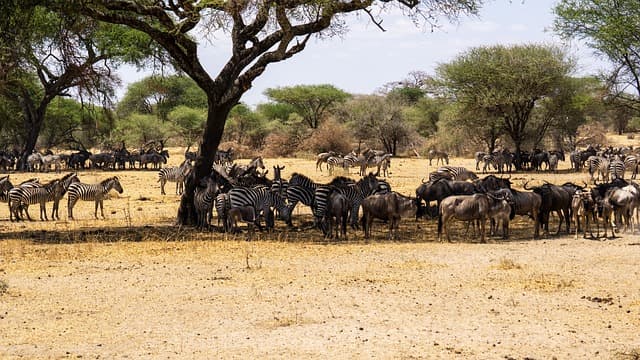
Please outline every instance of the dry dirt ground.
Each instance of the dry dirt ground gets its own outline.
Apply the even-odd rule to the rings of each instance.
[[[577,358],[640,359],[640,237],[629,234],[606,240],[576,239],[566,234],[532,240],[532,221],[517,219],[509,241],[496,238],[484,245],[462,231],[462,223],[453,224],[455,243],[436,243],[434,220],[403,219],[401,240],[388,241],[383,224],[376,224],[373,240],[365,241],[361,232],[350,232],[348,241],[325,241],[316,230],[287,231],[281,222],[275,232],[259,234],[250,242],[245,241],[246,235],[229,236],[215,232],[199,232],[172,226],[179,200],[170,183],[167,196],[160,195],[156,171],[118,171],[125,191],[105,202],[106,219],[93,220],[93,203],[79,203],[74,210],[77,221],[67,221],[65,201],[61,206],[61,221],[9,223],[7,208],[0,207],[0,358],[246,358],[374,358],[573,359]],[[426,159],[393,159],[389,183],[400,192],[411,195],[430,168]],[[266,159],[266,165],[285,164],[284,177],[299,171],[325,183],[330,177],[315,171],[311,159]],[[563,172],[559,174],[514,174],[512,180],[518,187],[526,180],[559,182],[588,180],[588,175]],[[80,172],[83,182],[96,182],[112,174],[99,171]],[[294,221],[298,224],[308,221],[308,210],[300,210]],[[471,159],[453,159],[452,163],[474,168]],[[180,150],[175,149],[169,164],[180,162]],[[10,175],[14,184],[30,176],[26,174]],[[40,174],[44,181],[57,175]],[[37,216],[37,205],[30,212]]]

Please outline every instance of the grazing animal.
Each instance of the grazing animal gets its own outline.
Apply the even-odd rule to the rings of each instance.
[[[398,238],[399,223],[403,216],[415,215],[417,211],[417,204],[415,199],[407,197],[395,192],[378,195],[371,195],[364,199],[361,205],[363,213],[361,221],[365,238],[370,238],[373,220],[377,218],[389,222],[389,239]]]
[[[566,221],[566,228],[569,233],[570,221],[570,214],[572,194],[563,187],[548,183],[532,188],[527,188],[527,183],[525,183],[523,187],[527,190],[531,190],[541,196],[541,203],[539,215],[539,223],[543,228],[545,233],[548,234],[549,216],[551,211],[556,211],[559,217],[559,224],[556,234],[559,234],[562,226],[563,220]]]
[[[436,165],[437,165],[442,162],[442,165],[449,164],[449,157],[448,153],[440,151],[434,150],[433,149],[428,152],[429,165],[432,166],[432,160],[436,158]]]
[[[40,220],[48,220],[46,210],[46,203],[54,200],[57,194],[61,192],[62,185],[59,179],[55,179],[42,186],[23,186],[12,189],[9,193],[10,212],[11,212],[10,218],[17,221],[21,220],[20,211],[24,210],[28,219],[32,220],[28,212],[28,206],[34,204],[40,204]]]
[[[575,226],[575,239],[578,240],[578,233],[581,226],[583,231],[583,238],[587,238],[587,230],[589,231],[591,238],[594,238],[590,222],[594,222],[598,226],[596,209],[596,205],[589,191],[583,191],[579,190],[573,195],[571,204],[572,216]],[[599,233],[599,228],[597,232]]]
[[[316,157],[316,171],[320,170],[322,173],[322,163],[327,164],[327,169],[328,171],[328,166],[327,162],[330,157],[334,157],[338,155],[337,153],[333,151],[328,151],[330,152],[325,152],[317,154]]]
[[[539,234],[540,223],[539,220],[539,213],[542,200],[539,194],[532,192],[524,192],[513,189],[501,189],[494,192],[498,196],[507,192],[511,192],[511,210],[510,219],[514,219],[515,215],[528,216],[534,220],[534,238],[538,238]]]
[[[463,181],[470,180],[472,181],[478,179],[478,176],[473,172],[464,167],[449,166],[443,166],[439,167],[436,171],[438,173],[445,173],[450,175],[450,180]]]
[[[464,181],[454,181],[445,179],[441,179],[434,182],[423,182],[416,190],[416,203],[419,209],[418,213],[423,213],[421,208],[422,199],[426,202],[428,208],[430,201],[436,201],[438,206],[440,206],[442,200],[451,195],[470,195],[481,191],[472,183]]]
[[[486,220],[491,217],[491,209],[497,206],[496,202],[501,201],[507,202],[502,198],[498,198],[490,194],[475,194],[471,195],[456,195],[447,197],[440,202],[438,221],[438,240],[441,241],[443,231],[450,242],[448,228],[448,224],[451,218],[455,218],[459,220],[468,221],[479,220],[480,228],[481,241],[485,243],[485,234]]]
[[[197,217],[197,227],[200,229],[208,228],[210,224],[214,204],[218,190],[218,186],[215,180],[208,175],[204,180],[200,182],[200,186],[196,186],[193,199]]]
[[[79,182],[73,183],[69,186],[68,193],[68,218],[73,221],[73,208],[78,200],[89,201],[95,201],[95,209],[94,214],[95,218],[98,218],[97,214],[98,206],[100,209],[101,215],[104,219],[103,202],[104,199],[110,190],[114,189],[119,193],[123,193],[123,189],[117,176],[106,179],[97,184],[88,184]]]
[[[350,203],[346,196],[335,187],[328,197],[325,212],[321,222],[321,227],[325,237],[332,238],[335,230],[335,237],[339,240],[341,236],[346,239],[347,233],[347,225],[350,208]]]
[[[239,232],[238,222],[245,222],[251,235],[254,231],[253,225],[257,220],[257,215],[254,208],[251,206],[245,206],[241,207],[232,208],[228,209],[226,216],[226,223],[225,227],[227,228],[229,232],[235,233]]]
[[[161,192],[162,195],[166,195],[165,186],[167,182],[176,182],[176,194],[178,195],[182,194],[184,187],[184,182],[186,178],[189,174],[192,169],[191,160],[185,160],[180,166],[176,167],[168,167],[160,169],[158,173],[158,182],[160,182]]]

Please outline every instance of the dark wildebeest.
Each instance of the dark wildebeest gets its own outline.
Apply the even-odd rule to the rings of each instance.
[[[482,190],[482,192],[491,191],[496,191],[500,189],[511,189],[511,183],[509,179],[505,178],[497,177],[493,175],[489,175],[483,178],[475,180],[474,183],[478,189]]]
[[[504,197],[507,192],[511,194],[511,210],[510,219],[514,219],[515,215],[528,216],[534,220],[534,238],[539,237],[539,211],[542,200],[540,195],[533,192],[524,192],[512,189],[501,189],[494,192],[498,196],[503,195]]]
[[[476,194],[472,195],[456,195],[445,198],[440,204],[438,222],[438,239],[440,242],[443,230],[449,242],[450,238],[447,227],[451,218],[455,218],[459,220],[468,221],[479,220],[480,227],[481,241],[485,243],[485,232],[486,220],[491,218],[492,212],[491,208],[509,207],[508,203],[504,198],[500,198],[490,194]],[[509,208],[507,213],[511,212]]]
[[[523,187],[527,190],[531,190],[541,196],[541,203],[539,217],[539,223],[543,228],[545,233],[548,234],[549,230],[549,215],[551,211],[556,211],[559,217],[559,224],[556,234],[559,234],[561,229],[563,220],[566,221],[566,227],[568,232],[570,232],[570,212],[572,196],[565,188],[553,184],[547,183],[537,187],[531,188],[527,188],[527,182]]]
[[[400,220],[404,216],[408,216],[417,212],[417,208],[415,199],[407,197],[395,192],[391,192],[386,194],[374,195],[369,196],[363,200],[362,205],[363,215],[361,221],[363,227],[365,238],[371,237],[371,231],[373,220],[377,218],[389,222],[389,239],[397,238]]]
[[[428,208],[430,201],[436,201],[439,207],[442,200],[447,197],[453,195],[470,195],[481,191],[472,183],[464,181],[455,181],[444,179],[440,179],[433,182],[423,182],[416,190],[416,204],[419,209],[422,207],[422,199],[426,202]],[[416,215],[423,213],[422,211],[423,210],[418,210]]]
[[[325,212],[320,224],[325,237],[333,238],[334,229],[336,238],[340,240],[340,233],[346,240],[347,224],[349,215],[350,205],[349,201],[343,193],[336,189],[328,196]]]
[[[623,188],[629,185],[629,183],[623,179],[615,179],[614,181],[597,185],[591,189],[591,194],[593,199],[596,204],[598,213],[603,220],[604,229],[605,233],[603,237],[607,238],[607,225],[610,221],[610,217],[614,212],[614,204],[610,201],[605,201],[606,197],[615,189]],[[615,233],[612,228],[612,237],[615,237]]]

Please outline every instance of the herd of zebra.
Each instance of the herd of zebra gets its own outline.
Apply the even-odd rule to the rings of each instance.
[[[95,211],[94,215],[97,219],[97,212],[100,207],[101,215],[104,219],[103,200],[112,189],[122,194],[123,190],[118,177],[110,177],[97,184],[89,184],[80,182],[77,173],[69,173],[61,178],[52,180],[43,184],[36,178],[29,179],[15,186],[11,183],[9,174],[0,178],[0,201],[8,203],[11,221],[19,221],[25,219],[32,220],[28,211],[29,205],[40,204],[40,220],[48,220],[45,203],[52,202],[51,220],[59,219],[58,209],[60,200],[67,194],[68,202],[68,219],[73,220],[73,208],[79,200],[95,202]]]
[[[344,156],[336,152],[332,151],[320,153],[316,157],[316,170],[322,171],[322,164],[326,164],[327,169],[332,176],[336,168],[341,169],[348,172],[348,169],[355,167],[359,169],[359,175],[364,176],[369,168],[376,168],[375,176],[379,176],[382,170],[382,176],[388,177],[392,154],[386,152],[381,150],[377,150],[367,149],[359,154],[354,150]]]

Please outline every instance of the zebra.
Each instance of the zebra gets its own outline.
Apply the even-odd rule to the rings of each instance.
[[[18,192],[20,188],[38,188],[43,186],[38,178],[31,178],[20,183],[18,186],[10,188],[7,192],[6,199],[10,213],[10,220],[13,221],[13,217],[14,212],[12,210],[12,199],[19,199],[19,195],[12,195]],[[23,207],[19,208],[21,214],[26,208]]]
[[[64,176],[60,180],[61,186],[58,190],[54,195],[52,212],[51,213],[51,218],[59,220],[59,203],[62,198],[68,190],[69,186],[73,183],[79,182],[78,174],[74,172],[75,173],[70,173]]]
[[[49,171],[52,164],[54,165],[54,171],[57,173],[61,172],[61,156],[59,155],[46,155],[41,157],[42,164],[41,167],[42,171],[48,172]]]
[[[280,218],[288,220],[290,215],[289,209],[281,196],[276,193],[271,192],[269,187],[260,186],[255,188],[243,187],[235,187],[230,190],[228,194],[229,198],[229,208],[232,208],[246,206],[252,206],[258,215],[261,211],[265,217],[269,212],[271,207],[275,207],[279,214]],[[262,229],[258,218],[255,223],[258,229]]]
[[[329,173],[329,175],[333,175],[333,172],[336,167],[341,168],[348,168],[345,164],[345,158],[338,155],[334,156],[331,156],[326,160]]]
[[[342,165],[346,172],[349,173],[349,169],[352,167],[360,167],[362,163],[366,161],[365,157],[362,155],[358,156],[355,152],[356,151],[351,151],[350,153],[344,156]]]
[[[428,151],[429,166],[432,166],[432,160],[436,158],[436,165],[440,164],[441,162],[443,166],[444,165],[446,161],[447,166],[449,163],[449,157],[448,153],[440,151],[434,150],[433,149]]]
[[[325,152],[317,154],[316,157],[316,171],[320,170],[321,173],[322,171],[322,164],[327,162],[327,161],[330,157],[334,157],[338,155],[337,153],[333,151],[328,151],[330,152]],[[327,163],[327,168],[328,168],[328,164]]]
[[[194,193],[194,205],[197,216],[197,226],[199,229],[208,228],[210,224],[214,204],[218,190],[218,186],[214,179],[209,176],[204,180],[203,186],[197,186]]]
[[[604,181],[608,181],[609,175],[608,171],[609,169],[609,160],[601,156],[590,156],[586,161],[586,165],[588,169],[592,182],[595,182],[594,177],[594,173],[598,173],[595,179],[598,179],[601,175]]]
[[[32,221],[32,220],[28,212],[28,206],[34,204],[40,204],[40,220],[48,220],[46,212],[46,202],[54,201],[55,197],[62,191],[62,184],[60,179],[55,179],[41,186],[19,186],[9,191],[9,198],[10,220],[13,221],[14,217],[17,222],[21,220],[20,211],[24,210],[28,220]]]
[[[271,186],[271,191],[277,193],[281,196],[286,198],[287,190],[289,183],[286,179],[282,179],[281,172],[286,167],[284,166],[275,165],[273,166],[274,172],[274,178],[273,182]]]
[[[474,158],[476,162],[476,171],[480,171],[480,166],[479,168],[480,163],[482,163],[484,158],[487,153],[480,151],[479,151],[474,154]]]
[[[391,186],[387,181],[378,179],[378,183],[377,187],[373,190],[372,195],[386,194],[391,192],[392,191]]]
[[[186,178],[189,174],[192,169],[191,160],[186,160],[178,167],[173,167],[163,168],[159,170],[158,175],[158,182],[160,182],[161,192],[162,195],[166,195],[165,190],[165,184],[168,182],[176,182],[176,194],[178,195],[182,194],[184,187],[184,182]]]
[[[263,169],[264,171],[265,167],[262,156],[259,156],[252,159],[249,164],[245,165],[239,165],[237,168],[237,173],[239,177],[244,176],[248,174],[255,174],[258,168]]]
[[[382,167],[384,163],[390,162],[390,159],[393,155],[389,153],[386,153],[380,156],[378,155],[371,155],[367,160],[360,162],[360,175],[362,176],[366,175],[366,169],[369,167],[377,167],[376,176],[378,176]]]
[[[625,169],[629,169],[633,172],[632,173],[631,179],[635,179],[637,174],[638,167],[639,161],[638,157],[636,155],[630,154],[631,155],[627,155],[624,159]]]
[[[610,180],[612,181],[616,179],[624,179],[625,165],[625,163],[621,160],[616,158],[610,161],[608,167],[608,172],[610,176]]]
[[[78,200],[89,201],[95,201],[95,208],[94,215],[97,220],[97,211],[100,206],[101,215],[104,219],[103,205],[103,201],[110,190],[115,189],[118,193],[122,193],[123,189],[117,176],[114,176],[106,179],[97,184],[88,184],[79,182],[71,184],[68,189],[68,218],[73,221],[73,208]]]
[[[28,156],[26,161],[27,167],[27,171],[32,172],[36,171],[37,169],[41,169],[42,165],[42,155],[36,151],[34,149],[33,153]]]
[[[451,180],[463,181],[470,180],[477,180],[478,176],[473,172],[464,167],[456,166],[440,166],[435,172],[440,173],[449,174]]]
[[[358,215],[360,204],[365,197],[370,195],[377,189],[379,181],[377,179],[374,175],[370,173],[352,185],[339,184],[345,179],[334,179],[334,181],[326,186],[336,186],[347,198],[351,202],[350,224],[352,228],[358,228]],[[323,186],[315,190],[314,197],[314,201],[313,210],[314,216],[318,221],[322,217],[330,192]],[[317,191],[322,187],[323,191]]]
[[[214,206],[218,215],[218,227],[220,227],[220,223],[222,220],[224,230],[228,232],[227,226],[227,222],[226,222],[228,210],[230,209],[229,193],[218,193],[215,198]]]

